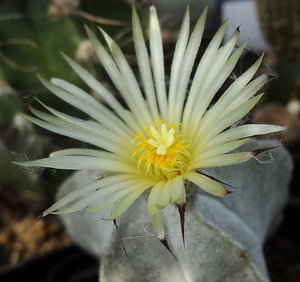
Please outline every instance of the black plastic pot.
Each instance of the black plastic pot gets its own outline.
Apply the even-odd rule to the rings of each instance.
[[[55,251],[38,258],[26,262],[20,263],[14,266],[10,266],[0,270],[0,281],[3,282],[98,282],[99,263],[97,260],[74,245],[71,246]]]

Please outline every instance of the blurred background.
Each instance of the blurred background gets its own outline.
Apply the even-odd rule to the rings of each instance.
[[[40,169],[22,169],[10,162],[46,157],[53,151],[65,148],[88,146],[78,141],[66,138],[34,126],[19,113],[27,113],[30,103],[37,107],[36,98],[61,111],[83,118],[87,118],[83,114],[49,93],[41,84],[37,77],[38,73],[47,78],[56,77],[64,79],[80,87],[93,94],[75,74],[63,59],[61,53],[66,54],[80,63],[111,91],[115,91],[94,53],[85,33],[84,25],[88,25],[96,34],[98,25],[115,39],[122,48],[133,68],[136,68],[131,32],[131,5],[136,5],[147,35],[148,7],[152,2],[156,5],[163,30],[165,49],[166,71],[169,71],[175,43],[185,9],[188,2],[191,8],[191,18],[194,23],[206,5],[210,6],[204,42],[199,53],[199,57],[216,30],[226,18],[231,17],[226,38],[230,36],[237,27],[241,29],[240,46],[245,40],[250,39],[247,49],[231,78],[225,83],[228,85],[252,64],[256,61],[261,53],[265,52],[265,58],[257,75],[264,73],[269,74],[270,82],[264,90],[266,94],[263,102],[252,112],[251,121],[287,125],[289,129],[288,133],[279,137],[292,155],[295,163],[295,176],[291,184],[291,197],[281,228],[266,241],[265,252],[271,278],[275,282],[293,282],[300,281],[300,250],[299,233],[296,226],[298,216],[300,199],[298,174],[300,127],[299,113],[300,109],[300,2],[296,0],[190,0],[173,0],[171,6],[168,0],[14,0],[0,0],[0,281],[96,281],[97,263],[74,247],[71,240],[65,232],[57,216],[49,216],[36,222],[37,217],[54,201],[56,189],[72,172]],[[60,271],[67,268],[69,258],[74,272],[74,257],[80,261],[90,262],[90,274],[82,280],[67,280]],[[60,259],[66,257],[66,264],[58,265]],[[13,275],[23,275],[21,280]]]

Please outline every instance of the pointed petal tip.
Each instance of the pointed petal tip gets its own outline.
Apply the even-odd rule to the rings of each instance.
[[[72,59],[68,56],[62,52],[61,53],[61,54],[66,61],[70,64],[71,61],[72,63]]]
[[[156,13],[156,9],[153,3],[150,7],[150,15],[152,13]]]
[[[262,53],[257,61],[259,61],[261,63],[264,57],[265,53],[266,52],[262,52]]]
[[[95,37],[95,36],[94,32],[88,27],[90,26],[84,25],[84,27],[88,36],[88,37],[90,40],[91,42],[92,40],[93,39],[90,39]]]
[[[87,33],[92,32],[88,25],[86,24],[84,24],[84,27]]]
[[[41,213],[39,216],[39,218],[43,218],[49,215],[50,214],[58,214],[58,212],[59,214],[58,209],[52,210],[54,211],[50,211],[48,210],[52,207],[49,208]]]
[[[209,7],[208,5],[206,6],[205,7],[200,15],[198,19],[200,19],[201,17],[203,18],[204,16],[204,20],[205,22],[208,13]],[[190,6],[189,3],[187,6],[187,10],[185,11],[190,12],[191,8],[190,10]]]
[[[41,80],[45,78],[41,75],[42,74],[37,73],[37,77]]]
[[[238,37],[240,33],[240,29],[241,25],[237,27],[236,28],[234,32],[234,35],[235,33]],[[247,41],[249,41],[248,39]]]
[[[12,165],[13,164],[24,167],[29,166],[30,166],[29,162],[31,161],[12,161]],[[21,114],[25,117],[27,117],[27,115],[23,114]]]
[[[42,213],[41,216],[40,214],[32,224],[31,227],[33,227],[42,217],[43,219]]]
[[[229,22],[230,18],[229,18],[225,19],[225,20],[221,26],[221,28],[226,28]]]
[[[50,81],[51,83],[56,84],[60,81],[61,81],[61,79],[53,77],[50,79]],[[40,79],[41,79],[41,78],[40,77]]]
[[[103,217],[100,219],[107,221],[111,221],[116,222],[116,219],[120,216],[116,216],[112,215],[111,216],[107,218],[103,218]],[[92,209],[94,210],[90,210],[89,213],[94,213],[100,211],[96,209]]]
[[[138,19],[138,15],[136,7],[133,5],[132,6],[132,21],[136,21],[134,20]]]

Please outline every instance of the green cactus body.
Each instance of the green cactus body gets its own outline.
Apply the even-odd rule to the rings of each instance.
[[[268,43],[269,44],[272,57],[272,63],[271,68],[277,73],[279,78],[271,82],[266,97],[270,100],[274,100],[285,103],[288,101],[291,96],[295,97],[296,96],[300,97],[300,0],[287,0],[283,1],[277,0],[257,0],[257,7],[261,28]]]

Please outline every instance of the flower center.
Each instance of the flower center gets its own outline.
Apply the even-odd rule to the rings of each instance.
[[[150,128],[152,135],[154,139],[149,139],[148,142],[151,145],[156,148],[157,148],[156,151],[157,155],[166,155],[167,151],[167,149],[173,145],[174,141],[174,132],[175,132],[174,128],[173,128],[168,131],[166,126],[167,125],[163,124],[161,126],[161,130],[159,133],[156,128],[152,126]]]
[[[145,175],[148,179],[162,180],[166,181],[184,173],[186,170],[190,162],[190,150],[186,140],[181,135],[179,130],[176,130],[177,125],[165,124],[160,120],[154,122],[154,124],[148,128],[145,128],[146,134],[145,138],[143,132],[139,132],[135,139],[137,142],[137,148],[134,152],[134,156],[138,156],[138,164],[139,168]]]

